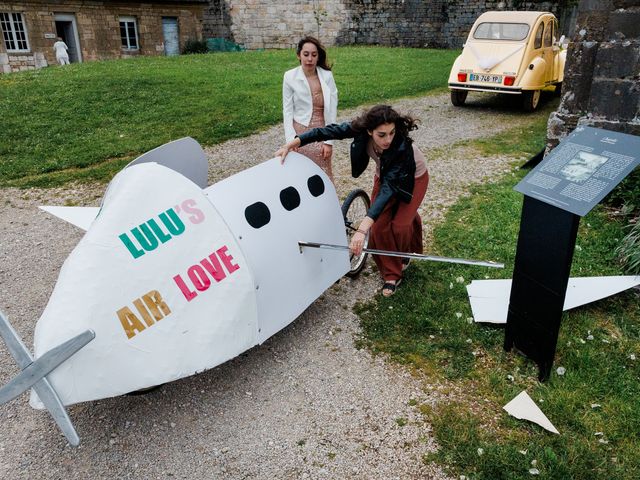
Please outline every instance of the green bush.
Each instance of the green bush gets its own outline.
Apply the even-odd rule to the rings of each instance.
[[[629,225],[631,229],[630,233],[624,237],[620,244],[616,249],[616,253],[625,269],[629,274],[640,275],[640,219],[636,218],[635,224]]]
[[[188,40],[185,44],[182,54],[195,54],[208,53],[207,41],[192,40]]]
[[[609,194],[605,200],[605,203],[615,208],[621,209],[625,211],[625,213],[636,215],[640,212],[640,169],[637,169],[632,172]]]

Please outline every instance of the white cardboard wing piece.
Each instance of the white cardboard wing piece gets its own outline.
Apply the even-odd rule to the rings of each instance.
[[[86,214],[71,213],[72,224],[87,225],[87,217],[95,217],[87,232],[65,262],[47,307],[37,324],[33,340],[36,358],[72,337],[88,329],[95,331],[95,339],[47,376],[64,405],[114,396],[182,378],[220,364],[257,345],[290,323],[322,293],[349,270],[348,253],[298,248],[298,240],[346,244],[344,222],[333,185],[319,167],[302,155],[292,154],[283,167],[276,158],[240,173],[203,190],[181,174],[156,163],[137,163],[120,172],[110,184],[97,217],[95,208]],[[43,407],[34,391],[30,403],[36,408]],[[69,217],[68,211],[56,211],[57,215]]]
[[[554,426],[540,409],[525,391],[524,390],[502,408],[516,418],[530,421],[535,423],[552,433],[559,434],[558,430]]]
[[[41,206],[40,209],[65,221],[72,224],[85,231],[87,231],[99,213],[100,207],[75,207],[53,206]]]
[[[501,279],[499,280],[475,280],[467,286],[467,290],[475,322],[482,323],[488,323],[505,324],[507,319],[510,292],[512,279]],[[640,285],[640,276],[605,276],[601,277],[573,277],[569,279],[563,309],[567,310],[596,301],[621,292],[630,288]]]

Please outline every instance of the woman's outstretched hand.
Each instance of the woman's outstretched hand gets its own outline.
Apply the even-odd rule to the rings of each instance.
[[[359,231],[352,236],[349,246],[349,250],[352,255],[359,256],[361,253],[364,246],[365,234]]]
[[[280,157],[281,161],[281,164],[284,164],[285,158],[287,154],[291,151],[296,151],[300,146],[300,141],[298,136],[291,141],[287,143],[281,147],[275,152],[275,156]]]
[[[323,160],[328,161],[330,161],[332,156],[333,146],[328,144],[323,143],[321,149],[321,153]]]
[[[375,221],[371,218],[366,215],[351,238],[349,249],[352,254],[357,256],[360,255],[363,249],[366,236]]]

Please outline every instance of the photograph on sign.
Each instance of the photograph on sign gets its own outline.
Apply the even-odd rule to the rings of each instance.
[[[561,172],[567,180],[580,183],[585,181],[590,178],[600,165],[606,162],[609,158],[602,156],[589,153],[584,151],[579,151],[567,164],[561,171]]]

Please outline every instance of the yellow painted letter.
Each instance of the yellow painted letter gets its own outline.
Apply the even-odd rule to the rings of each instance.
[[[142,296],[144,302],[157,321],[170,314],[171,311],[166,303],[165,303],[160,294],[157,290],[153,290]]]
[[[128,307],[124,307],[116,312],[118,317],[124,329],[126,334],[129,339],[136,335],[136,332],[141,332],[146,328],[142,323]]]

